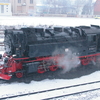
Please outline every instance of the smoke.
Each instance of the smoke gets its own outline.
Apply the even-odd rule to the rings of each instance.
[[[100,67],[100,56],[97,56],[96,59],[97,60],[92,62],[95,62],[93,64],[97,66],[99,69]]]
[[[65,73],[69,71],[74,68],[78,67],[80,64],[80,60],[77,55],[78,54],[79,54],[76,49],[70,48],[63,49],[65,48],[61,49],[56,49],[53,53],[53,55],[61,54],[63,56],[60,56],[57,60],[57,65],[58,67],[63,69],[63,73]]]

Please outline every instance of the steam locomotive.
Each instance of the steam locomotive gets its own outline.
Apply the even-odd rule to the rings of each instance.
[[[92,61],[96,63],[99,59],[98,59],[100,55],[100,26],[96,25],[92,25],[91,26],[87,26],[67,27],[61,27],[57,26],[49,27],[34,27],[32,28],[30,27],[18,29],[6,29],[4,34],[5,36],[4,41],[5,51],[4,55],[0,56],[0,59],[2,63],[0,63],[0,79],[9,80],[10,80],[13,75],[16,75],[17,78],[20,78],[24,76],[22,75],[26,75],[34,72],[43,73],[50,70],[51,71],[56,71],[60,66],[60,68],[64,68],[64,65],[60,65],[59,63],[59,59],[63,59],[61,61],[65,60],[66,61],[71,62],[69,61],[74,62],[77,57],[82,65],[87,65]],[[70,59],[66,59],[65,55],[70,55],[68,58]]]

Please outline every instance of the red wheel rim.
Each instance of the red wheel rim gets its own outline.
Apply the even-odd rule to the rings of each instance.
[[[50,66],[50,69],[51,71],[55,71],[59,68],[55,65],[51,65],[53,66]]]
[[[20,73],[16,73],[16,77],[19,78],[23,77],[23,73],[19,72]]]
[[[38,73],[42,73],[41,74],[45,72],[44,68],[42,67],[38,67]]]
[[[81,60],[82,65],[88,65],[90,61],[85,59]]]

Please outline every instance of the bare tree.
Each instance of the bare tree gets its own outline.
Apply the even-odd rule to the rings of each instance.
[[[88,0],[88,1],[84,6],[82,12],[83,15],[92,15],[93,13],[93,5],[92,0]]]
[[[48,14],[66,14],[68,9],[69,8],[71,4],[70,0],[43,0],[46,2],[42,2],[45,4],[47,9],[45,9]]]
[[[76,11],[78,15],[80,12],[80,8],[82,11],[82,8],[86,2],[88,0],[76,0],[74,4],[75,5],[71,5],[74,3],[70,0],[41,0],[41,1],[43,5],[41,8],[42,10],[41,9],[41,14],[45,14],[43,13],[48,14],[72,14],[70,13],[76,14]]]
[[[75,0],[75,4],[76,10],[77,15],[80,15],[82,11],[83,6],[87,3],[87,0]]]

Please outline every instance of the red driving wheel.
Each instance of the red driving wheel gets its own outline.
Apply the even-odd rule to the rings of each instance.
[[[17,74],[16,72],[16,77],[19,78],[23,77],[23,73],[22,72],[18,72]]]
[[[58,69],[57,65],[51,65],[53,66],[49,66],[50,70],[52,71],[56,71]]]
[[[43,73],[45,72],[45,68],[44,70],[43,66],[39,67],[38,66],[38,71],[37,72],[42,74]]]
[[[88,65],[90,61],[88,59],[85,59],[81,60],[82,65]]]

